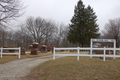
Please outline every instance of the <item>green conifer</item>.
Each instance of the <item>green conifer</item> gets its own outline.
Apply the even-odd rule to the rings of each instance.
[[[81,45],[83,47],[84,45],[88,45],[90,43],[90,39],[93,38],[95,38],[99,36],[99,32],[98,34],[99,29],[97,23],[96,24],[97,18],[97,16],[96,16],[94,11],[93,10],[90,5],[86,8],[85,7],[85,6],[82,1],[83,0],[79,0],[77,4],[77,6],[75,6],[74,13],[74,15],[71,20],[71,24],[69,26],[69,30],[68,35],[67,37],[70,43],[77,44]]]

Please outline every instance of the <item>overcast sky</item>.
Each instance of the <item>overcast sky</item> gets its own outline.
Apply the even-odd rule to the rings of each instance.
[[[39,17],[37,16],[47,19],[51,19],[57,22],[66,24],[66,25],[70,23],[70,20],[74,14],[74,8],[77,3],[80,0],[23,0],[24,4],[28,6],[25,11],[25,13],[21,18],[23,22],[23,19],[25,19],[29,16],[30,16]],[[120,17],[120,0],[82,0],[85,5],[86,6],[90,5],[94,10],[94,11],[98,17],[97,16],[98,21],[97,22],[101,31],[102,29],[103,31],[105,23],[107,23],[109,19],[113,19],[118,18]]]

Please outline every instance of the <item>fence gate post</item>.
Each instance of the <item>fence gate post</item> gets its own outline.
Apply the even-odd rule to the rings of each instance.
[[[77,60],[79,60],[79,46],[78,49],[78,53]]]
[[[55,46],[53,49],[53,60],[55,60]]]
[[[1,59],[2,57],[3,48],[1,46]]]
[[[105,46],[104,49],[104,54],[103,61],[105,61]]]

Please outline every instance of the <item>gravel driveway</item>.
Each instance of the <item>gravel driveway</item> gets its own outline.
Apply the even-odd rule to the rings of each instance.
[[[51,54],[50,56],[46,56],[33,58],[22,59],[9,62],[8,63],[0,64],[0,80],[21,80],[21,77],[25,77],[28,73],[30,73],[31,70],[42,63],[46,61],[54,59],[53,58],[53,57]],[[55,57],[58,58],[60,57]]]

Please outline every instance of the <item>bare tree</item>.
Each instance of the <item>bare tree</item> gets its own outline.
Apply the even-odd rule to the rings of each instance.
[[[118,47],[120,43],[119,44],[120,38],[120,18],[116,18],[118,19],[112,19],[108,21],[110,22],[106,24],[104,30],[102,32],[102,36],[103,38],[112,39],[116,39],[117,47]]]
[[[0,26],[2,26],[6,27],[6,23],[7,23],[11,20],[16,19],[14,18],[19,17],[24,13],[23,10],[25,8],[21,2],[21,0],[0,0]]]
[[[10,46],[15,46],[15,39],[16,37],[14,35],[14,31],[12,30],[13,31],[9,31],[11,30],[7,31],[6,42],[5,41],[5,46],[9,47]]]
[[[67,38],[69,27],[67,26],[66,25],[63,31],[63,39],[61,45],[61,46],[68,47],[70,43],[69,42],[67,39]]]
[[[50,37],[50,35],[51,37],[53,32],[54,32],[53,28],[54,30],[54,24],[51,22],[46,20],[39,17],[36,18],[36,19],[32,17],[29,17],[26,21],[24,30],[26,31],[23,31],[27,33],[26,34],[30,37],[28,38],[32,38],[30,39],[34,41],[32,42],[36,42],[41,43],[41,42],[46,44],[46,46]]]
[[[42,38],[43,40],[44,34],[43,36],[44,30],[44,26],[43,26],[45,22],[44,19],[40,18],[33,19],[35,18],[32,17],[28,17],[30,18],[27,18],[25,25],[25,31],[28,36],[34,41],[32,42],[36,42],[41,43]]]
[[[0,44],[3,48],[5,45],[6,37],[7,35],[7,31],[4,30],[4,28],[0,28]]]
[[[16,31],[15,31],[12,38],[12,42],[13,41],[15,42],[13,44],[18,47],[22,47],[23,48],[28,49],[28,47],[31,43],[32,45],[32,42],[26,34],[23,29],[21,29]]]
[[[52,20],[48,20],[47,22],[46,20],[45,26],[46,30],[45,28],[44,35],[45,35],[44,38],[45,43],[43,44],[47,45],[50,45],[51,43],[53,33],[54,35],[56,24],[55,26],[55,22],[54,24]]]
[[[59,24],[58,23],[56,29],[55,27],[55,32],[53,38],[54,36],[54,44],[56,44],[58,46],[63,46],[62,43],[65,37],[65,30],[66,26],[62,23]]]

